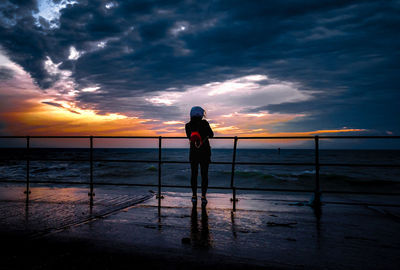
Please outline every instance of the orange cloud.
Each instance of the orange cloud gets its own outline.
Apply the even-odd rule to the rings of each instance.
[[[127,117],[123,115],[117,114],[100,115],[93,111],[74,108],[72,109],[40,103],[31,106],[25,111],[20,110],[9,112],[5,112],[1,113],[1,118],[6,120],[7,124],[7,130],[14,135],[101,135],[132,136],[136,135],[151,136],[157,135],[156,133],[143,124],[144,120],[133,117]]]

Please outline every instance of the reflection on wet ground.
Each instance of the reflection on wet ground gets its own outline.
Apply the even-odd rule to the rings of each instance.
[[[25,203],[23,188],[11,187],[0,187],[0,229],[19,232],[42,237],[59,241],[70,241],[70,239],[84,239],[93,246],[106,247],[117,252],[143,252],[156,258],[162,255],[178,260],[182,259],[211,262],[244,262],[254,265],[288,269],[309,268],[351,269],[397,269],[400,264],[400,206],[400,199],[396,197],[323,195],[323,204],[321,209],[309,207],[307,203],[311,197],[307,194],[264,193],[260,194],[238,194],[237,210],[232,212],[231,194],[209,193],[206,208],[192,203],[190,192],[163,192],[164,198],[160,202],[152,193],[145,189],[105,189],[97,188],[93,207],[91,212],[86,189],[72,188],[32,188],[29,204]],[[369,201],[368,206],[361,204]],[[381,206],[382,202],[390,206]]]
[[[207,211],[206,206],[201,205],[201,216],[200,225],[198,219],[197,202],[193,202],[191,217],[191,238],[190,236],[192,246],[196,248],[210,249],[208,248],[212,247],[212,239],[210,235],[210,231],[208,221],[208,215]]]
[[[96,200],[96,208],[90,205],[86,189],[78,188],[54,188],[42,187],[32,188],[28,197],[24,193],[24,188],[20,187],[0,187],[0,205],[1,209],[0,218],[0,229],[5,230],[11,229],[30,236],[30,237],[39,236],[93,220],[97,218],[102,217],[151,198],[153,194],[148,192],[144,192],[137,194],[100,193]]]

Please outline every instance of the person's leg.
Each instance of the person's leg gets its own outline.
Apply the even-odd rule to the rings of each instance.
[[[201,162],[200,165],[201,169],[202,185],[202,196],[205,198],[208,187],[208,174],[209,162]]]
[[[197,196],[197,187],[198,169],[198,162],[193,162],[192,160],[191,165],[191,184],[193,195],[193,196]]]

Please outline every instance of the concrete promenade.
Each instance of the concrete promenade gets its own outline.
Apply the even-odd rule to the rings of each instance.
[[[186,190],[164,192],[160,209],[154,193],[144,188],[97,188],[93,207],[89,207],[88,188],[65,188],[34,187],[27,204],[23,186],[1,185],[0,190],[0,230],[2,238],[2,246],[7,251],[1,252],[1,269],[118,269],[146,268],[155,269],[338,269],[400,269],[400,198],[392,196],[372,196],[324,195],[322,208],[316,210],[307,205],[310,194],[265,193],[259,194],[238,194],[237,211],[233,212],[229,194],[210,192],[208,205],[203,209],[199,203],[193,207],[190,193]]]

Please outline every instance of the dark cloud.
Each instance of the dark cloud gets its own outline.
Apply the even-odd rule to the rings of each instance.
[[[141,27],[140,25],[139,34],[145,41],[150,42],[159,40],[165,38],[167,34],[168,30],[171,26],[172,22],[170,20],[164,19],[166,20],[161,20],[150,23],[144,24]]]
[[[14,71],[8,68],[0,66],[0,81],[7,80],[9,80],[13,78],[14,76]]]
[[[1,9],[0,43],[11,59],[22,66],[44,90],[57,80],[57,76],[48,74],[42,64],[48,55],[55,63],[64,62],[59,68],[71,70],[73,78],[80,87],[99,85],[103,91],[98,93],[82,94],[77,97],[80,106],[97,109],[103,112],[142,112],[144,117],[179,115],[179,110],[173,106],[162,107],[141,103],[137,100],[151,92],[163,90],[173,87],[179,91],[190,85],[197,85],[252,74],[265,74],[278,80],[297,82],[301,91],[310,91],[315,98],[305,102],[282,104],[253,108],[252,112],[263,110],[279,113],[302,113],[308,115],[303,122],[290,123],[285,129],[302,130],[348,126],[360,128],[400,130],[396,115],[400,113],[398,102],[400,85],[398,81],[400,53],[400,41],[397,37],[400,24],[400,1],[314,1],[122,1],[109,9],[105,8],[105,1],[83,1],[62,10],[59,22],[59,28],[51,29],[43,23],[38,26],[28,10],[37,8],[32,2],[24,6],[14,5],[14,9]],[[78,60],[68,60],[70,46],[85,52]],[[98,47],[99,42],[104,42],[105,48]]]
[[[65,107],[61,104],[54,102],[50,102],[44,101],[41,103],[49,105],[56,107],[65,109],[71,112],[76,114],[80,114],[80,113],[76,111]]]
[[[65,107],[61,105],[61,104],[53,102],[47,102],[45,101],[41,103],[45,104],[57,107],[63,108]]]

